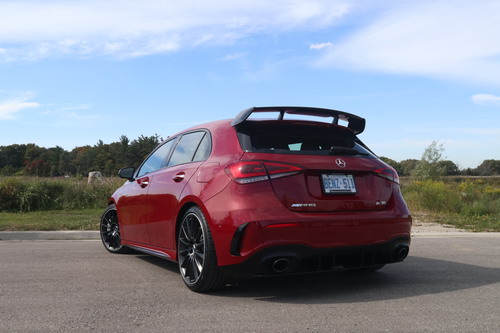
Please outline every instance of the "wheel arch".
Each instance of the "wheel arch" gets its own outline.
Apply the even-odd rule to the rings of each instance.
[[[176,244],[176,251],[177,249],[177,241],[179,233],[180,228],[179,228],[185,213],[192,207],[196,207],[200,208],[205,217],[207,221],[207,225],[210,229],[211,219],[209,214],[206,208],[198,199],[194,197],[190,197],[184,199],[176,217],[175,229],[175,233],[174,238],[175,236],[174,244]],[[176,260],[178,260],[177,255],[176,256]]]

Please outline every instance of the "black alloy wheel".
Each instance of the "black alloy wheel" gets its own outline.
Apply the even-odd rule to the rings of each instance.
[[[193,291],[198,292],[205,292],[211,290],[217,289],[224,286],[226,282],[226,277],[217,266],[217,261],[213,241],[205,217],[199,207],[193,206],[185,214],[179,227],[178,242],[178,258],[179,269],[183,280],[187,287]]]
[[[101,217],[100,232],[101,239],[106,250],[112,253],[124,253],[129,252],[129,249],[121,244],[120,232],[116,207],[114,204],[108,206]]]
[[[179,259],[179,265],[181,273],[185,281],[190,284],[195,284],[199,279],[203,271],[203,266],[205,259],[205,244],[202,225],[195,213],[191,212],[185,216],[180,230],[179,239],[179,247],[178,251]]]

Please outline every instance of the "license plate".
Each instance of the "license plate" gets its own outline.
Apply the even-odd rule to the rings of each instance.
[[[347,174],[322,174],[322,183],[325,194],[348,193],[356,193],[356,188],[353,175]]]

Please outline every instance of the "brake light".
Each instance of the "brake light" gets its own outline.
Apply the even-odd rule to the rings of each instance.
[[[390,167],[385,167],[387,168],[382,168],[374,170],[374,173],[378,176],[389,180],[398,184],[400,183],[398,174],[397,173],[394,169]]]
[[[265,161],[238,161],[227,166],[225,169],[226,174],[234,181],[239,184],[245,184],[257,182],[297,174],[302,171],[302,168],[292,165],[281,163]]]

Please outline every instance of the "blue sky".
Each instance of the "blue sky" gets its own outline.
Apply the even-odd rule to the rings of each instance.
[[[241,110],[251,106],[284,105],[309,106],[339,109],[366,117],[368,126],[360,137],[378,154],[397,160],[420,157],[424,149],[435,139],[444,145],[446,157],[464,168],[477,166],[485,159],[500,159],[500,1],[428,0],[415,1],[325,0],[255,0],[246,2],[226,0],[141,1],[115,0],[102,1],[86,0],[0,1],[0,144],[33,143],[46,147],[60,146],[68,150],[84,145],[94,145],[100,139],[107,143],[116,141],[123,134],[133,139],[141,135],[159,134],[163,137],[201,122],[234,117]]]

